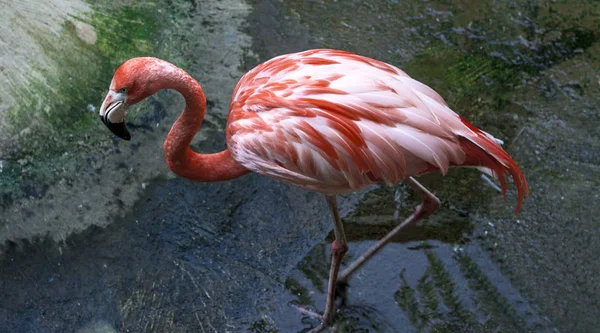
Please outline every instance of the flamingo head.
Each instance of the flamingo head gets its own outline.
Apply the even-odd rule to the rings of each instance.
[[[136,104],[162,88],[161,82],[157,79],[166,62],[153,57],[140,57],[130,59],[124,63],[116,70],[110,85],[108,93],[101,106],[99,113],[101,119],[106,126],[116,135],[122,139],[126,140],[130,140],[131,136],[125,125],[125,118],[128,106]]]

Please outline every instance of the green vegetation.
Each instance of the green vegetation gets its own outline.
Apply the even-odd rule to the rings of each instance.
[[[493,131],[496,136],[507,137],[514,135],[518,127],[515,117],[501,117],[508,111],[515,111],[510,104],[510,93],[514,85],[519,82],[519,68],[490,56],[474,54],[463,54],[454,48],[448,47],[440,43],[428,48],[421,54],[405,65],[405,69],[414,77],[426,82],[442,95],[450,106],[471,122],[485,127],[488,131]],[[502,128],[491,129],[487,123],[503,123]],[[494,121],[490,118],[503,118],[502,122]]]
[[[97,42],[93,45],[86,44],[78,38],[75,26],[72,22],[65,23],[61,37],[48,36],[42,32],[36,32],[37,40],[46,52],[46,56],[57,63],[58,73],[44,73],[44,79],[30,78],[30,87],[13,92],[19,102],[7,111],[6,142],[0,142],[2,149],[3,170],[0,174],[0,201],[4,207],[18,197],[41,195],[48,184],[62,178],[68,178],[73,171],[85,164],[79,158],[81,153],[94,148],[107,149],[110,145],[110,137],[98,120],[97,109],[102,101],[116,67],[130,57],[153,54],[158,50],[159,32],[165,21],[163,15],[159,13],[157,4],[134,4],[107,8],[96,6],[89,16],[75,19],[92,25],[97,33]]]

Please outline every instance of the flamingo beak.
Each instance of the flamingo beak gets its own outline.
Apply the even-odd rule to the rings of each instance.
[[[120,94],[110,91],[101,106],[99,114],[102,121],[108,128],[111,132],[120,138],[129,141],[131,136],[125,125],[125,117],[127,110],[127,106],[124,97]]]

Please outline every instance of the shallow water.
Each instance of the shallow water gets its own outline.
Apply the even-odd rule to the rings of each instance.
[[[209,113],[192,147],[206,152],[224,149],[223,134],[230,93],[241,74],[260,62],[278,54],[317,47],[346,49],[391,63],[436,89],[457,112],[500,139],[527,176],[531,190],[519,215],[514,217],[515,193],[511,190],[506,201],[473,170],[452,170],[444,177],[435,173],[419,179],[442,200],[442,209],[418,227],[400,236],[350,280],[349,303],[338,311],[339,332],[593,332],[598,326],[600,291],[597,284],[600,227],[597,189],[600,184],[600,106],[599,47],[600,5],[592,1],[573,4],[549,1],[530,2],[430,1],[413,4],[397,1],[224,1],[115,2],[99,1],[64,23],[61,38],[78,52],[55,52],[53,37],[37,31],[35,35],[50,62],[59,62],[63,69],[46,74],[50,91],[38,82],[13,95],[25,106],[1,108],[0,161],[0,240],[5,243],[0,263],[0,332],[303,332],[319,323],[297,312],[296,305],[319,311],[324,307],[332,226],[322,197],[254,174],[225,183],[201,184],[174,177],[164,164],[161,143],[184,102],[175,93],[163,91],[128,114],[133,140],[127,143],[112,138],[91,109],[99,106],[115,66],[128,57],[148,54],[170,60],[189,71],[203,85],[208,99]],[[350,245],[345,263],[358,256],[394,226],[393,215],[408,216],[419,200],[401,185],[394,189],[380,187],[340,199]],[[89,23],[96,30],[98,41],[91,45],[78,42],[76,21]],[[72,8],[86,7],[73,1]]]

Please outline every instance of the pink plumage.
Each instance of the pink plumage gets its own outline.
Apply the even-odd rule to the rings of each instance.
[[[440,205],[440,200],[412,177],[435,170],[445,173],[449,167],[472,166],[482,168],[497,176],[506,194],[506,174],[511,174],[518,190],[518,212],[528,185],[520,169],[492,136],[480,130],[452,111],[437,93],[395,67],[376,60],[342,51],[319,49],[280,56],[261,64],[242,77],[233,93],[226,133],[228,149],[212,154],[196,153],[189,147],[205,115],[206,99],[199,83],[183,70],[163,60],[147,57],[130,59],[118,68],[100,110],[100,118],[114,134],[126,140],[131,138],[124,121],[127,108],[162,89],[177,89],[186,100],[186,107],[171,129],[163,146],[167,164],[174,173],[192,180],[206,182],[230,180],[253,171],[311,190],[324,193],[334,224],[334,240],[332,244],[332,258],[325,311],[320,325],[310,332],[319,333],[333,322],[336,288],[347,284],[349,277],[401,232],[434,212]],[[339,274],[341,263],[348,248],[335,194],[354,191],[379,181],[391,185],[400,181],[406,182],[423,200],[414,212]]]
[[[248,169],[311,190],[332,194],[355,191],[376,182],[384,182],[391,185],[409,177],[436,170],[445,173],[450,166],[482,166],[490,169],[498,176],[505,192],[504,174],[511,173],[519,190],[517,212],[528,188],[525,178],[516,164],[491,136],[471,125],[450,109],[440,95],[427,86],[413,79],[396,67],[365,57],[343,51],[319,49],[276,57],[258,66],[243,76],[234,90],[227,129],[227,143],[234,159]]]

